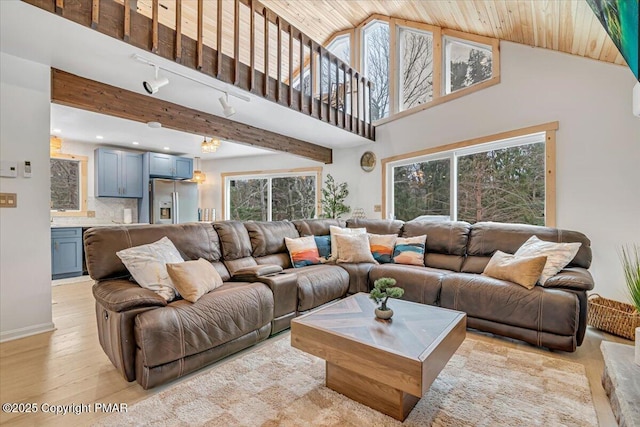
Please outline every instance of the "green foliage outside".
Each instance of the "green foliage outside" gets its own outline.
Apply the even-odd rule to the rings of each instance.
[[[328,174],[323,188],[322,189],[322,197],[321,201],[323,217],[335,219],[339,218],[342,214],[350,212],[351,208],[343,203],[349,193],[348,188],[348,184],[345,182],[337,184],[331,174]]]
[[[627,288],[633,305],[638,313],[640,313],[640,249],[636,244],[631,247],[622,247],[620,254]]]
[[[396,280],[392,278],[379,278],[374,283],[374,287],[370,293],[370,298],[380,305],[380,310],[386,311],[390,309],[387,306],[387,302],[389,298],[398,298],[402,297],[404,293],[404,289],[395,286],[396,284]]]

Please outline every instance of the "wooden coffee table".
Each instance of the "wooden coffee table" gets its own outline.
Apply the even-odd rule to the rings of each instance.
[[[366,293],[359,293],[294,319],[291,323],[291,346],[326,360],[326,386],[350,398],[399,420],[404,420],[464,340],[466,335],[466,313],[400,300],[391,300],[389,305],[395,312],[390,322],[376,319],[374,313],[375,304]]]

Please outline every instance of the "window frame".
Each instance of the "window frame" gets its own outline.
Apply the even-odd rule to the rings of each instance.
[[[558,121],[476,138],[382,159],[382,218],[388,218],[392,213],[389,208],[393,209],[394,203],[393,168],[419,162],[448,158],[452,161],[450,171],[451,175],[450,186],[450,216],[454,221],[457,217],[457,199],[456,195],[457,177],[457,166],[456,157],[504,148],[533,143],[528,137],[534,138],[539,135],[545,145],[545,207],[544,212],[545,226],[556,227],[556,131],[559,126]],[[515,138],[521,139],[516,143],[512,143]]]
[[[56,153],[50,153],[50,159],[58,159],[76,161],[80,164],[80,178],[79,199],[80,210],[62,211],[50,209],[50,215],[54,217],[80,217],[87,216],[88,211],[87,207],[88,191],[88,180],[87,176],[88,166],[88,156],[83,156],[70,154]],[[51,189],[50,191],[50,200],[51,198]]]
[[[221,174],[221,181],[224,187],[222,192],[223,220],[230,220],[230,181],[236,179],[268,179],[268,202],[267,221],[272,221],[272,187],[271,182],[273,178],[293,177],[314,176],[316,180],[316,189],[315,193],[316,203],[316,217],[320,217],[321,213],[321,205],[322,167],[313,167],[309,168],[304,168],[286,169],[263,171],[251,171],[224,173]]]

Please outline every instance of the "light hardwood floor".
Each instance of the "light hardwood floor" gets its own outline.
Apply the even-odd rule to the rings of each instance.
[[[53,287],[53,317],[56,327],[55,331],[0,344],[0,402],[35,403],[39,409],[44,404],[54,405],[89,404],[92,409],[95,402],[108,403],[125,403],[129,405],[159,392],[184,379],[177,380],[173,383],[145,391],[136,382],[128,383],[116,371],[100,347],[97,336],[91,282],[84,281]],[[589,328],[584,344],[574,353],[554,352],[536,348],[517,341],[504,339],[485,334],[469,332],[475,338],[584,364],[588,376],[600,425],[606,427],[616,425],[607,397],[601,385],[603,362],[599,346],[602,340],[630,343],[632,342]],[[39,411],[35,414],[0,413],[0,424],[7,425],[41,426],[45,425],[78,426],[89,425],[106,414],[93,412],[80,414],[56,415]],[[244,353],[252,351],[255,346],[217,364],[226,363]],[[270,339],[288,339],[289,334],[285,333]],[[202,373],[203,369],[187,377]]]

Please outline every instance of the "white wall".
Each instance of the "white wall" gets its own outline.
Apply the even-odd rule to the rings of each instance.
[[[22,178],[22,167],[18,178],[0,178],[0,191],[17,193],[17,208],[0,208],[0,341],[53,329],[52,321],[49,196],[50,71],[50,67],[0,53],[0,156],[3,161],[32,161],[32,178]]]
[[[501,83],[470,95],[377,127],[377,142],[371,146],[334,151],[334,165],[324,166],[324,173],[331,173],[339,181],[349,181],[351,193],[348,201],[352,208],[363,207],[369,218],[379,218],[381,214],[373,212],[373,205],[382,203],[381,158],[559,120],[557,136],[557,227],[584,232],[592,240],[593,260],[591,271],[596,281],[596,293],[619,300],[627,299],[617,251],[622,244],[640,243],[640,166],[640,120],[631,114],[631,95],[635,79],[628,68],[543,49],[501,42]],[[259,158],[206,162],[205,170],[219,178],[219,173],[243,170],[301,167],[313,163],[290,156],[282,155]],[[369,174],[359,168],[359,158],[369,148],[378,155],[378,167]],[[208,201],[220,206],[219,189],[208,189]]]

